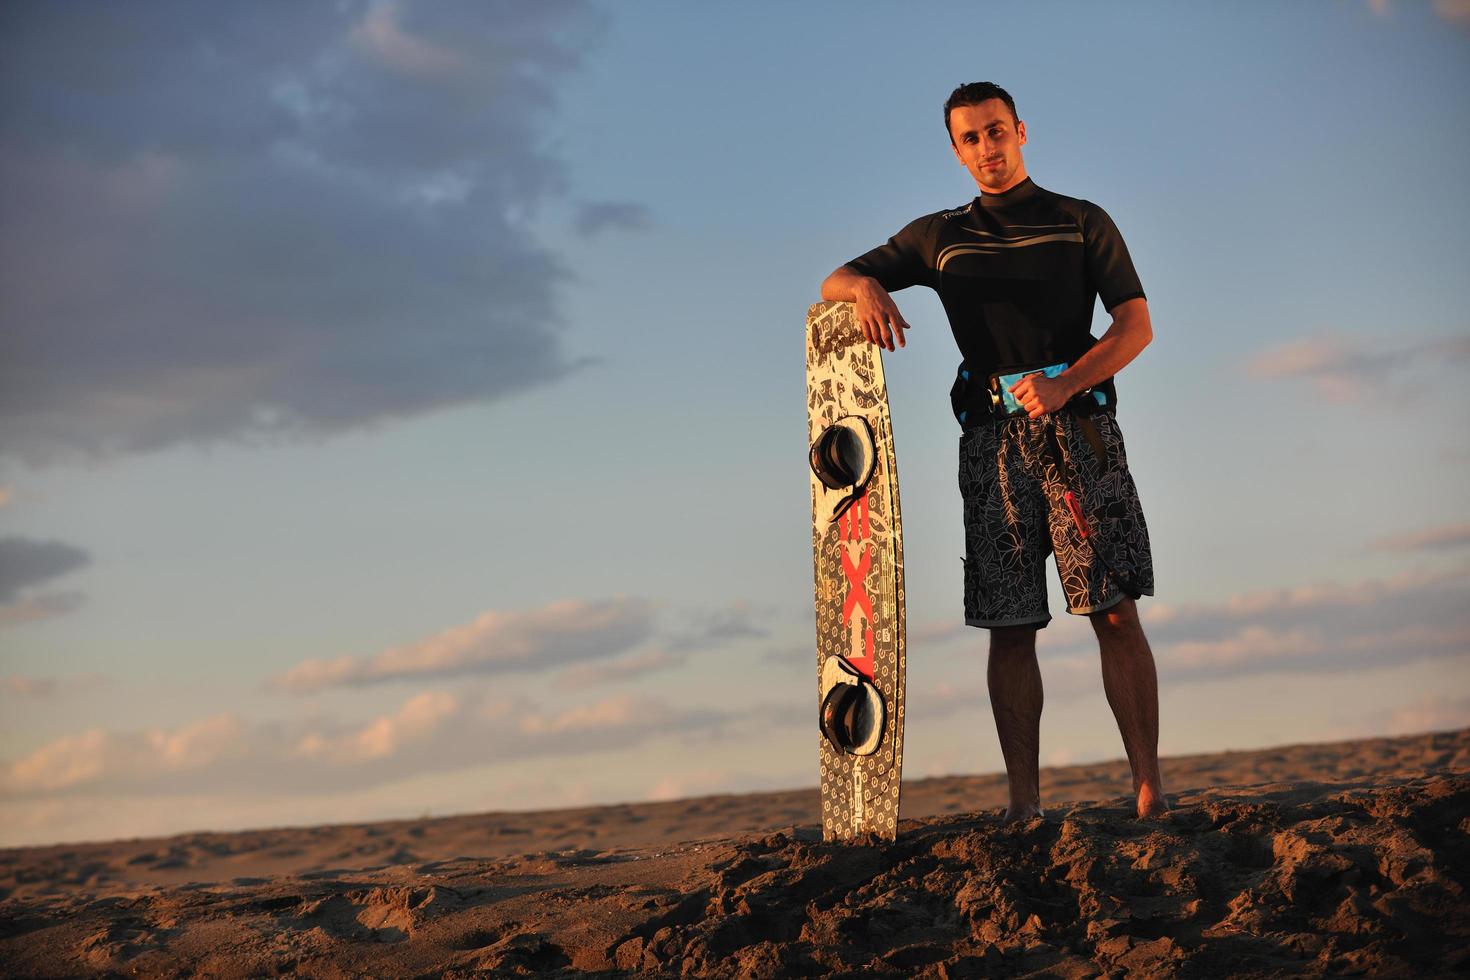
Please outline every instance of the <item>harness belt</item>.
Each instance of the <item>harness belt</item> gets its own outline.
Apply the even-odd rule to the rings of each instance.
[[[967,363],[962,361],[950,392],[951,408],[962,428],[974,428],[998,420],[1026,416],[1026,411],[1010,392],[1009,388],[1025,376],[1040,373],[1052,378],[1057,377],[1069,367],[1067,362],[1035,367],[1012,368],[992,374],[982,383],[978,375],[973,374]],[[1089,415],[1112,411],[1117,401],[1113,379],[1109,379],[1080,393],[1067,404],[1066,409],[1078,415]]]

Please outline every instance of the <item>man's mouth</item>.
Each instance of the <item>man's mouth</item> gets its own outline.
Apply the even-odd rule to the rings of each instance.
[[[994,169],[1002,165],[1004,159],[995,159],[997,160],[986,161],[982,163],[982,169]]]

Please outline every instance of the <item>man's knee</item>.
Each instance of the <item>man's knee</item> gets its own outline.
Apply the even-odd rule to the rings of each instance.
[[[1037,627],[1029,626],[993,628],[990,631],[990,644],[989,648],[991,655],[1005,657],[1035,655]]]
[[[1100,635],[1133,633],[1142,630],[1135,601],[1131,598],[1125,597],[1122,601],[1107,609],[1089,614],[1089,618],[1096,633]]]

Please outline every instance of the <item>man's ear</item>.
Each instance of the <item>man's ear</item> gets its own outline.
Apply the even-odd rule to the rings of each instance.
[[[1018,120],[1016,126],[1018,137],[1018,145],[1025,145],[1027,141],[1026,134],[1026,128],[1024,122]]]

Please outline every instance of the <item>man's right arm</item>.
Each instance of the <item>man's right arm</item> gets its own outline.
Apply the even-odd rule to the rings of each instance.
[[[868,340],[890,351],[905,345],[904,333],[909,327],[889,294],[876,279],[861,274],[844,264],[830,274],[821,285],[822,300],[854,303],[856,316],[860,329]]]

